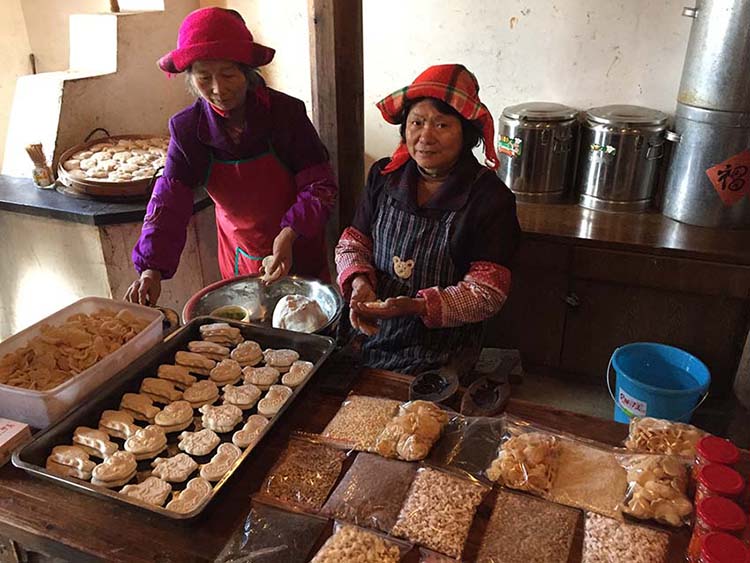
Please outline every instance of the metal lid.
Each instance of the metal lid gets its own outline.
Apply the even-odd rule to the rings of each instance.
[[[728,534],[720,532],[710,532],[704,536],[700,553],[699,560],[705,563],[741,563],[747,561],[748,556],[748,552],[741,540]]]
[[[569,106],[562,104],[546,102],[529,102],[506,107],[503,111],[503,117],[516,120],[537,121],[563,121],[573,119],[577,116],[578,110]]]
[[[640,106],[630,105],[609,105],[589,109],[586,113],[587,119],[597,123],[620,126],[624,127],[631,126],[649,126],[666,124],[668,117],[664,112]]]
[[[701,467],[698,472],[697,481],[709,490],[725,496],[735,496],[740,494],[744,488],[745,483],[740,474],[730,467],[719,464],[710,463]]]
[[[735,445],[729,440],[716,436],[709,435],[702,438],[697,442],[696,449],[698,455],[708,462],[729,465],[736,464],[739,460],[739,451]]]
[[[746,518],[741,508],[735,503],[725,497],[717,496],[705,497],[699,501],[696,510],[697,515],[704,524],[717,531],[736,531],[744,529],[746,522]]]

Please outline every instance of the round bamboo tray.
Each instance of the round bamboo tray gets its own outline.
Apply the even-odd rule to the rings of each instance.
[[[93,178],[88,178],[84,180],[72,177],[63,167],[63,163],[71,159],[72,155],[87,150],[92,146],[103,143],[117,142],[119,140],[143,140],[158,137],[155,135],[119,135],[90,140],[70,148],[62,154],[59,160],[57,169],[59,181],[71,192],[89,196],[98,199],[110,199],[114,200],[133,199],[147,199],[150,195],[153,186],[162,169],[155,170],[152,177],[136,180],[119,182],[98,180]]]

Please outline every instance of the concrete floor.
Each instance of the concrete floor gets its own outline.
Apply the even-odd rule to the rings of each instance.
[[[592,383],[551,374],[544,374],[532,370],[523,372],[522,383],[512,385],[512,398],[539,403],[596,417],[613,420],[614,405],[603,379],[600,384]],[[734,397],[720,398],[709,397],[693,416],[692,423],[714,434],[727,437],[741,448],[750,448],[750,414]]]
[[[541,374],[525,372],[522,377],[522,383],[512,385],[512,397],[515,398],[547,405],[605,419],[613,419],[613,403],[603,381],[600,385],[593,385],[583,382],[563,379]]]

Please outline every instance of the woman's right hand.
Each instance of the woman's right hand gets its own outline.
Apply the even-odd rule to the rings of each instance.
[[[354,304],[373,301],[377,300],[377,296],[367,276],[363,275],[359,275],[352,279],[352,291],[350,301],[350,320],[352,327],[368,336],[372,336],[378,332],[379,328],[375,322],[362,316],[356,310]]]
[[[155,306],[161,293],[161,273],[157,270],[148,269],[143,271],[139,279],[132,283],[126,292],[125,299],[130,302],[148,306]]]

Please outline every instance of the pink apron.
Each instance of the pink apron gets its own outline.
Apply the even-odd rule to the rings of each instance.
[[[274,239],[280,231],[281,220],[296,200],[297,190],[293,175],[283,164],[272,150],[249,160],[224,161],[212,158],[206,184],[207,190],[215,203],[215,209],[218,239],[218,260],[221,273],[224,279],[247,274],[258,275],[262,259],[272,253]],[[327,263],[323,228],[315,238],[299,237],[293,246],[293,264],[291,273],[323,279],[330,280]]]

